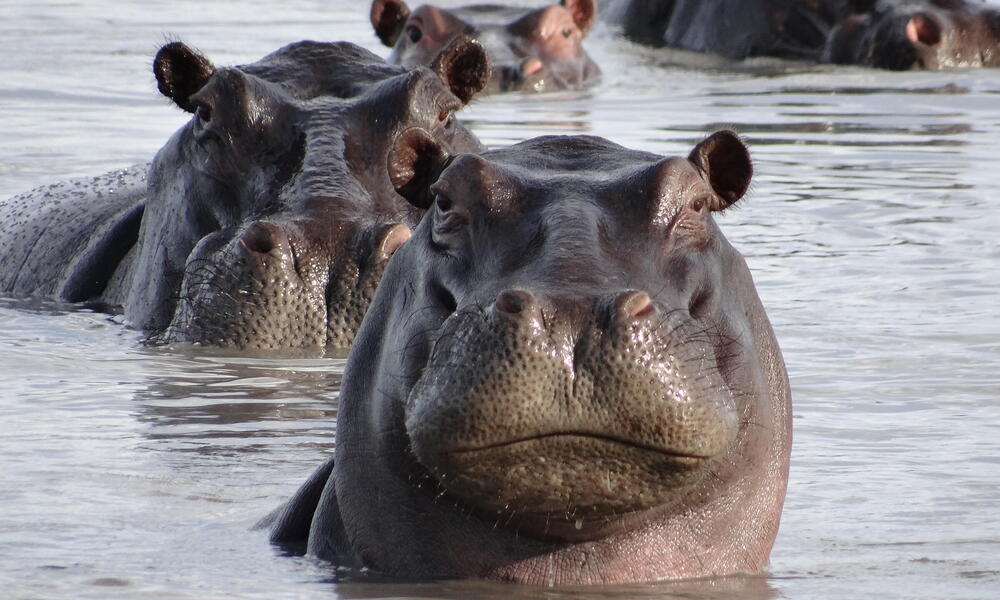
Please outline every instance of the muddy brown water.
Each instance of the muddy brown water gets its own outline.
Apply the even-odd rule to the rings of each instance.
[[[782,598],[1000,598],[1000,70],[900,73],[758,61],[732,67],[709,59],[630,46],[599,26],[589,46],[607,74],[599,87],[585,93],[484,98],[462,115],[488,144],[496,147],[540,134],[589,133],[662,154],[684,154],[702,136],[721,125],[735,127],[750,143],[758,172],[748,200],[719,220],[728,237],[746,255],[789,365],[795,407],[795,441],[787,504],[769,570],[758,576],[666,584],[563,590],[461,582],[407,582],[346,579],[324,563],[279,555],[251,525],[290,494],[332,449],[342,360],[330,356],[238,355],[183,348],[149,349],[117,319],[42,301],[0,300],[0,597],[7,598]],[[385,55],[366,25],[367,2],[103,1],[4,3],[0,29],[0,196],[54,181],[144,162],[186,118],[155,93],[150,58],[163,40],[184,39],[221,64],[251,62],[283,44],[305,38],[354,41]]]

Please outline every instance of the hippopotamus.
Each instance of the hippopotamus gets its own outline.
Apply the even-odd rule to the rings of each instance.
[[[46,295],[123,311],[128,323],[149,333],[151,342],[188,342],[238,348],[345,348],[350,345],[390,256],[405,242],[424,212],[398,195],[389,177],[388,155],[394,136],[417,130],[450,152],[477,152],[483,146],[454,116],[485,84],[490,68],[480,45],[463,37],[444,50],[432,65],[407,71],[351,43],[292,43],[252,64],[219,68],[180,41],[162,46],[152,63],[159,91],[192,116],[146,166],[34,191],[0,203],[0,292],[11,295]]]
[[[546,136],[477,155],[440,153],[418,165],[408,157],[429,142],[419,134],[397,140],[394,183],[415,207],[429,211],[409,242],[393,256],[349,356],[340,394],[335,453],[269,520],[272,541],[291,551],[307,552],[345,567],[363,567],[392,576],[480,578],[535,584],[620,583],[753,572],[766,563],[778,526],[786,488],[791,438],[790,390],[782,356],[744,259],[725,237],[712,216],[734,205],[746,192],[753,171],[747,148],[735,133],[722,130],[699,142],[685,159],[635,151],[594,136]]]
[[[766,56],[868,66],[900,70],[915,68],[934,69],[953,67],[1000,65],[1000,11],[962,0],[612,0],[603,12],[611,22],[621,25],[625,36],[641,43],[719,54],[732,59]]]
[[[857,64],[895,70],[924,69],[930,70],[957,67],[1000,67],[1000,9],[987,7],[964,0],[937,0],[889,1],[879,0],[866,9],[845,17],[834,27],[829,36],[822,57],[823,61],[841,64]]]
[[[637,42],[654,46],[665,46],[689,51],[715,53],[736,60],[759,56],[770,56],[793,59],[817,60],[821,54],[829,31],[838,20],[851,12],[848,0],[609,0],[602,10],[609,22],[621,26],[624,35]]]
[[[560,4],[555,4],[535,9],[487,4],[445,9],[430,5],[421,5],[411,12],[404,0],[374,0],[371,7],[371,21],[377,36],[385,45],[393,48],[388,61],[410,68],[431,63],[442,49],[456,36],[468,35],[485,45],[494,68],[485,92],[520,91],[547,91],[583,88],[596,82],[601,70],[582,47],[582,40],[595,20],[596,8],[594,0],[561,0]]]

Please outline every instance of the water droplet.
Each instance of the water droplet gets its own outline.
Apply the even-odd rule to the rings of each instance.
[[[577,530],[581,530],[583,526],[583,519],[581,518],[582,519],[577,519],[575,522],[575,527]]]

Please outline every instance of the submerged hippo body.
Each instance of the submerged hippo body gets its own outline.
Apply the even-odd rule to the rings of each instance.
[[[858,64],[896,70],[919,69],[937,69],[959,67],[1000,67],[1000,10],[965,0],[940,0],[892,1],[878,0],[868,10],[851,15],[841,20],[830,34],[822,57],[823,61],[844,64]]]
[[[718,54],[737,60],[757,56],[770,56],[895,69],[1000,66],[1000,11],[965,0],[612,0],[603,11],[611,22],[621,25],[626,36],[640,43]]]
[[[621,26],[625,36],[640,43],[717,54],[736,60],[760,56],[770,56],[794,59],[816,60],[820,57],[829,31],[838,20],[851,12],[849,0],[610,0],[602,10],[610,22]]]
[[[477,45],[460,39],[434,67],[407,72],[352,44],[304,42],[289,45],[253,64],[219,69],[180,42],[165,45],[153,63],[160,91],[194,116],[167,142],[149,166],[27,193],[0,204],[0,294],[51,295],[73,302],[91,302],[123,309],[128,321],[161,342],[193,342],[243,348],[346,347],[352,341],[389,256],[406,240],[422,214],[395,192],[388,175],[387,157],[392,137],[412,128],[454,151],[479,151],[479,142],[452,116],[485,82],[488,71],[485,55]]]
[[[784,363],[743,257],[724,239],[711,214],[735,203],[748,186],[751,167],[746,149],[735,135],[722,131],[697,146],[687,160],[629,150],[596,137],[543,137],[477,156],[465,155],[401,174],[410,201],[431,208],[411,240],[393,258],[349,357],[340,398],[335,457],[316,473],[276,517],[271,540],[291,548],[306,541],[307,552],[335,562],[406,577],[472,577],[541,584],[629,582],[757,571],[766,562],[777,528],[785,492],[791,436],[790,397]]]
[[[371,9],[371,20],[377,35],[384,44],[393,48],[389,61],[410,68],[431,63],[442,49],[457,35],[468,35],[480,42],[487,50],[494,68],[486,92],[527,90],[532,91],[547,91],[582,88],[595,83],[600,74],[599,68],[583,49],[582,40],[595,19],[596,11],[594,0],[564,0],[558,4],[535,9],[487,4],[445,9],[423,4],[411,12],[404,0],[374,0]]]

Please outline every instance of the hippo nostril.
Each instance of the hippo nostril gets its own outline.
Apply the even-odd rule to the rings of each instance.
[[[272,251],[276,245],[275,238],[275,226],[270,224],[258,222],[253,224],[245,230],[241,238],[241,242],[246,249],[250,251],[262,254],[266,254]]]
[[[654,312],[655,308],[651,298],[646,292],[628,291],[619,295],[614,304],[615,310],[619,317],[627,319],[637,319],[648,315]]]
[[[406,225],[402,224],[396,224],[388,228],[384,233],[378,246],[380,255],[382,259],[387,259],[393,255],[398,249],[412,237],[412,233]]]
[[[531,306],[532,298],[528,292],[517,290],[508,290],[503,292],[498,296],[495,305],[498,312],[514,315],[519,314]]]

